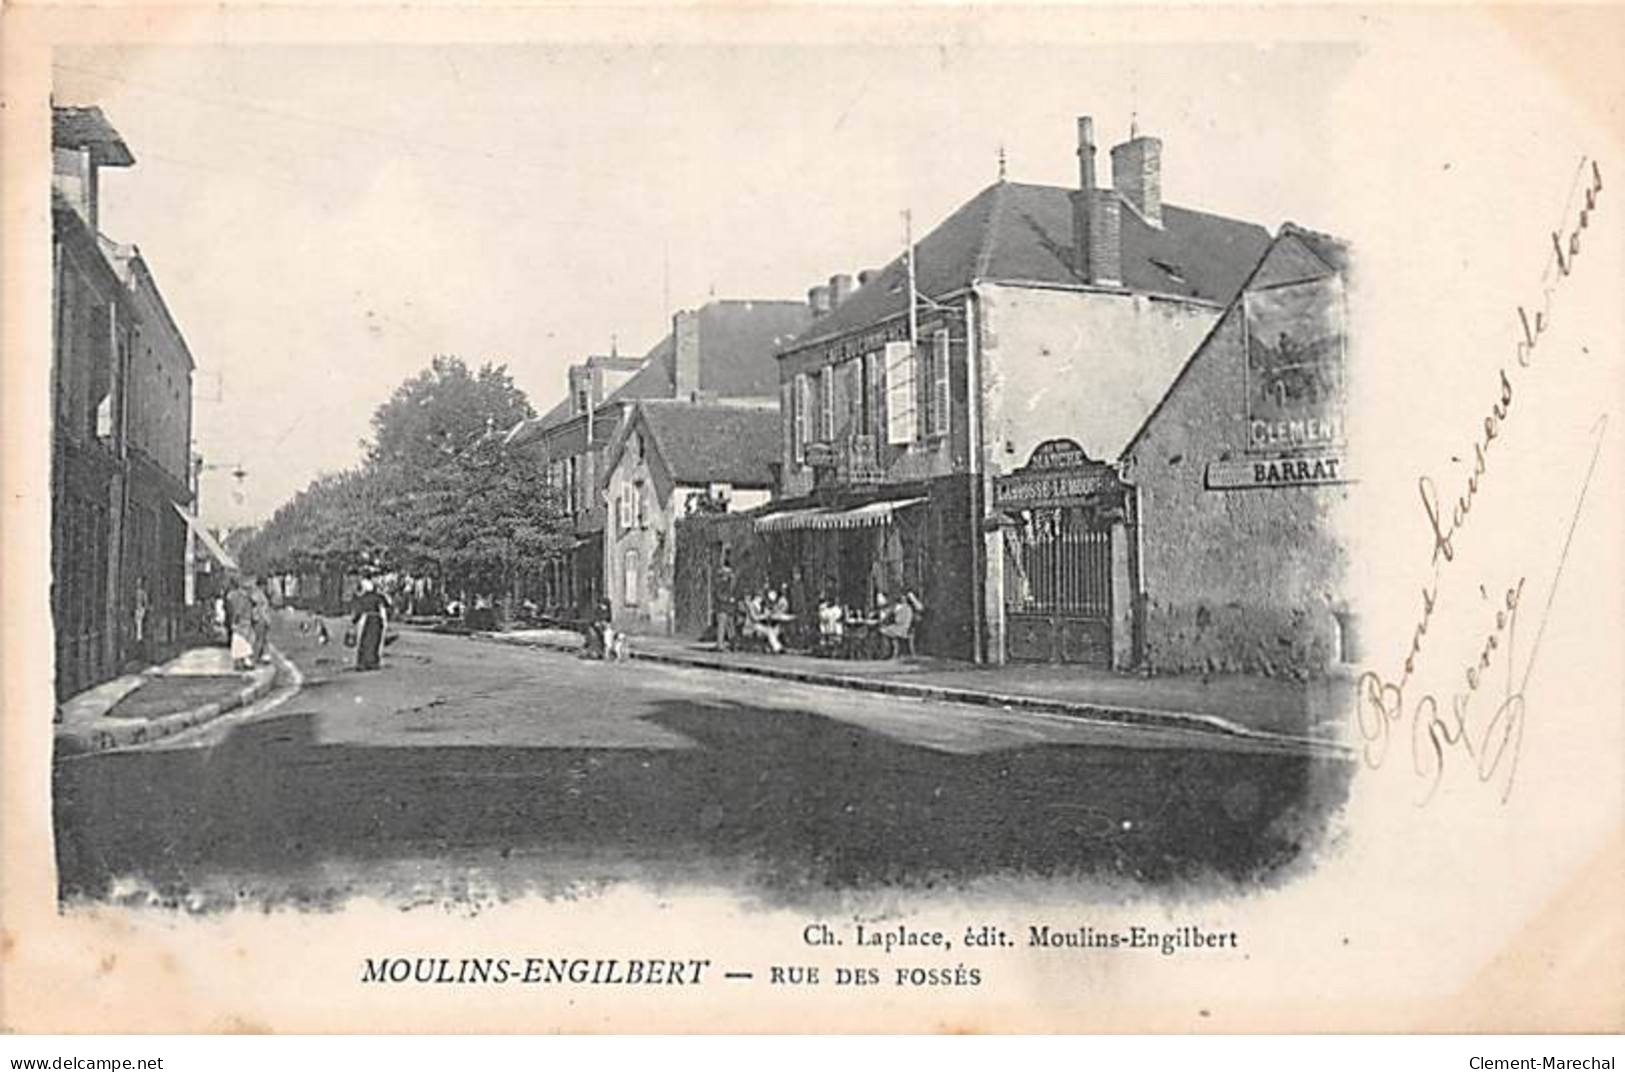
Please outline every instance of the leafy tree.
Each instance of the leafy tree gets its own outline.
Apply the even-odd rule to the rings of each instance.
[[[541,557],[564,542],[568,528],[558,491],[549,486],[544,466],[534,452],[504,450],[499,434],[534,412],[504,367],[487,364],[472,372],[458,357],[437,356],[429,368],[403,383],[375,412],[366,458],[357,469],[322,476],[277,510],[244,549],[246,567],[257,570],[356,570],[375,565],[439,579],[450,588],[499,593],[508,591],[521,571],[539,566]]]

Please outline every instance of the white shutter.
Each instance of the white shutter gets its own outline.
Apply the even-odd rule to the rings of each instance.
[[[794,444],[795,448],[794,459],[798,464],[803,461],[805,445],[809,442],[809,418],[810,388],[807,375],[802,373],[796,375],[795,384],[794,427]]]
[[[886,344],[884,359],[885,364],[888,429],[887,442],[893,445],[906,445],[913,442],[916,436],[915,369],[915,352],[908,342],[891,342]]]

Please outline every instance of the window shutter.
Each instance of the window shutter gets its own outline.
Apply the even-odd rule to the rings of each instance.
[[[879,440],[882,426],[884,409],[884,382],[885,378],[884,355],[880,352],[872,352],[865,355],[864,361],[867,372],[866,396],[868,409],[866,415],[864,433]]]
[[[787,472],[797,459],[797,451],[794,434],[794,392],[793,381],[781,381],[780,390],[780,407],[782,448],[781,461]]]
[[[892,342],[886,344],[884,359],[885,363],[888,441],[891,445],[907,445],[916,438],[915,370],[915,352],[907,342]]]
[[[820,439],[830,443],[834,438],[835,416],[835,389],[836,367],[827,367],[821,377],[822,395],[820,410]]]
[[[933,337],[932,373],[933,377],[931,406],[932,410],[931,430],[934,435],[945,436],[949,433],[951,408],[950,367],[950,355],[949,334],[947,330],[938,330]]]
[[[797,375],[795,381],[794,432],[794,461],[799,464],[803,462],[805,454],[804,448],[809,440],[809,419],[810,387],[807,375],[803,373]]]

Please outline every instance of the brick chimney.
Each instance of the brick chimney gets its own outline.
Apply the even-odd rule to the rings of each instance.
[[[828,313],[832,309],[830,287],[823,285],[817,285],[808,290],[808,302],[815,319]]]
[[[674,398],[691,401],[700,391],[700,347],[698,314],[694,311],[684,310],[676,313],[673,322],[674,360]]]
[[[1126,202],[1131,206],[1149,223],[1157,227],[1162,227],[1160,176],[1160,159],[1162,143],[1157,137],[1134,135],[1127,141],[1114,147],[1111,152],[1113,186]]]
[[[831,307],[837,307],[845,301],[851,295],[855,288],[852,276],[847,274],[838,274],[830,277],[829,284]]]
[[[1098,189],[1095,182],[1093,126],[1091,117],[1082,116],[1077,119],[1079,170],[1079,189],[1072,193],[1073,237],[1075,269],[1083,280],[1090,283],[1121,283],[1121,236],[1120,205],[1116,191]]]

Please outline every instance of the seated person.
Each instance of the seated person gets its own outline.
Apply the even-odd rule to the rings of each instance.
[[[886,605],[883,594],[879,600],[882,610],[881,634],[895,641],[909,642],[912,636],[918,599],[910,592],[894,604]]]
[[[767,595],[767,608],[770,616],[779,619],[787,619],[792,615],[787,594],[770,590]]]
[[[820,602],[817,612],[819,635],[822,642],[829,647],[839,643],[844,634],[844,612],[839,603],[827,596]]]
[[[765,641],[770,651],[777,653],[783,652],[780,623],[771,619],[778,602],[776,593],[770,591],[765,599],[755,596],[747,600],[745,630],[746,635],[758,636]]]

